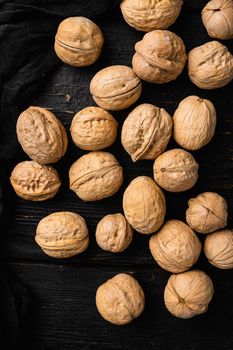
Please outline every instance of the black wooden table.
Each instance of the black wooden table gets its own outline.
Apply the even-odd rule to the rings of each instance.
[[[107,150],[114,154],[124,168],[124,182],[119,192],[112,197],[95,203],[84,203],[69,189],[68,176],[69,166],[85,152],[75,147],[69,136],[69,148],[64,158],[55,165],[62,179],[62,188],[54,198],[45,202],[35,203],[17,198],[9,185],[9,196],[12,206],[10,231],[3,250],[6,271],[9,278],[19,278],[32,291],[33,301],[30,332],[45,343],[48,349],[56,350],[93,349],[128,349],[141,350],[190,349],[194,350],[205,349],[233,349],[233,274],[231,270],[225,271],[212,267],[202,254],[195,267],[205,270],[213,280],[215,291],[214,297],[206,314],[187,320],[178,319],[169,314],[163,303],[163,291],[170,274],[157,266],[150,254],[148,247],[149,237],[135,232],[132,244],[125,252],[118,254],[106,253],[98,247],[95,241],[95,227],[99,220],[108,213],[122,212],[122,195],[125,188],[134,177],[141,175],[152,176],[152,161],[139,161],[134,165],[120,143],[120,134],[122,123],[132,107],[124,111],[113,113],[119,123],[118,138],[115,144]],[[167,209],[166,219],[171,218],[185,220],[185,213],[188,199],[204,191],[215,191],[224,196],[229,204],[229,227],[232,226],[233,148],[233,83],[219,90],[209,91],[200,90],[190,82],[185,68],[181,76],[174,82],[160,86],[143,82],[143,93],[137,104],[148,102],[164,108],[172,115],[178,104],[184,97],[194,94],[210,99],[216,106],[218,118],[216,135],[210,144],[199,151],[192,152],[200,166],[198,182],[192,190],[178,194],[166,193]],[[115,64],[131,65],[135,42],[142,38],[143,33],[135,31],[124,22],[119,9],[99,23],[105,37],[105,45],[99,61],[91,67],[78,69],[61,64],[48,81],[43,92],[27,104],[42,106],[54,112],[64,124],[68,132],[73,115],[81,109],[94,104],[89,92],[89,83],[94,74],[103,67]],[[79,256],[66,260],[58,260],[50,258],[43,253],[34,240],[36,226],[39,220],[50,213],[63,210],[70,210],[78,213],[86,219],[90,233],[90,245],[87,251]],[[144,313],[130,324],[122,327],[112,325],[103,320],[96,310],[95,301],[95,292],[99,285],[119,272],[131,273],[140,283],[146,294],[146,307]],[[207,1],[186,0],[179,19],[170,29],[182,37],[187,47],[187,51],[210,40],[201,22],[200,11]],[[21,150],[9,164],[9,174],[17,162],[28,158]],[[224,42],[233,54],[233,41]],[[168,148],[176,147],[175,141],[171,141]]]

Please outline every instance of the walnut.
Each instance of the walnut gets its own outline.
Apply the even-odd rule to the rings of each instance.
[[[202,20],[205,27],[210,37],[215,38],[222,40],[233,39],[233,0],[213,0],[209,1],[202,11]]]
[[[194,232],[189,226],[182,222],[178,220],[170,220],[165,223],[161,229],[150,238],[149,245],[150,250],[152,255],[158,264],[160,266],[164,269],[171,272],[175,273],[179,273],[188,270],[197,261],[201,251],[201,244],[197,236]]]
[[[116,252],[121,252],[125,250],[130,244],[132,240],[133,236],[133,230],[122,214],[118,213],[116,214],[110,214],[103,217],[98,224],[96,230],[96,240],[98,245],[103,249],[107,251]]]
[[[109,147],[115,141],[117,134],[117,127],[118,125],[116,121],[110,113],[99,107],[87,107],[78,112],[74,117],[72,121],[71,128],[71,135],[74,142],[78,147],[85,150],[94,151]]]
[[[139,232],[143,234],[148,234],[152,233],[156,231],[162,226],[164,219],[166,211],[166,205],[165,198],[162,191],[155,183],[152,179],[146,176],[140,176],[131,181],[126,189],[123,196],[123,208],[125,216],[127,220],[132,227]]]
[[[140,80],[131,68],[127,66],[119,65],[110,66],[103,69],[96,73],[96,74],[91,81],[90,86],[90,92],[95,102],[101,107],[105,109],[115,111],[124,109],[128,107],[137,101],[141,94],[142,89],[142,85]]]
[[[70,17],[62,21],[59,26],[55,38],[55,43],[54,48],[57,55],[63,62],[72,66],[80,67],[85,66],[91,65],[97,60],[100,55],[104,42],[104,38],[102,33],[100,29],[94,22],[87,18],[83,17]]]
[[[15,191],[18,196],[27,200],[36,201],[42,201],[54,197],[58,191],[61,184],[57,171],[53,168],[51,166],[41,165],[33,161],[24,161],[17,164],[13,170],[11,174],[10,181]]]
[[[226,46],[217,41],[212,41],[204,44],[191,50],[188,55],[188,73],[191,81],[197,86],[202,89],[206,89],[208,90],[220,88],[228,84],[233,78],[233,57]]]
[[[64,155],[67,149],[68,143],[66,131],[61,122],[56,118],[54,114],[44,108],[31,106],[20,114],[19,119],[18,117],[16,128],[18,140],[26,154],[33,160],[41,164],[55,163]]]
[[[79,215],[74,212],[55,212],[45,217],[39,222],[37,227],[36,232],[35,240],[45,253],[50,256],[56,258],[68,258],[81,253],[88,247],[89,242],[89,238],[88,231],[85,220]]]
[[[207,235],[204,245],[204,252],[210,263],[216,267],[223,269],[233,269],[233,230],[225,229]]]
[[[179,318],[187,319],[192,317],[206,312],[209,304],[213,296],[214,291],[212,282],[209,276],[205,272],[198,270],[192,270],[194,271],[189,271],[179,274],[173,274],[169,279],[165,288],[164,295],[164,301],[167,308],[170,313],[175,316]]]
[[[228,213],[226,200],[218,194],[213,192],[206,192],[200,194],[196,197],[189,200],[188,203],[188,208],[186,212],[186,220],[189,226],[193,228],[196,231],[204,234],[212,232],[225,227],[227,224]]]
[[[144,293],[141,287],[135,278],[125,273],[121,273],[116,275],[112,278],[108,280],[104,283],[97,289],[96,296],[96,305],[99,312],[104,319],[114,324],[119,325],[123,325],[128,323],[139,316],[143,312],[145,304],[145,300]]]
[[[174,125],[173,133],[175,141],[182,147],[189,150],[197,150],[210,142],[215,132],[216,124],[216,111],[214,106],[212,102],[206,99],[203,99],[197,96],[189,96],[181,101],[178,107],[175,112],[173,119]]]
[[[183,0],[135,0],[123,0],[120,5],[121,11],[124,18],[126,22],[137,30],[147,32],[156,29],[166,29],[174,23],[180,13],[183,2]]]
[[[172,149],[162,154],[155,160],[153,168],[154,176],[155,181],[164,189],[171,192],[178,192],[185,191],[189,189],[194,186],[198,178],[198,169],[199,167],[194,158],[190,153],[182,149]]]
[[[145,34],[142,40],[136,43],[135,48],[136,52],[133,57],[132,64],[134,72],[142,79],[148,82],[159,84],[166,83],[176,79],[181,73],[185,65],[187,58],[184,44],[180,37],[172,32],[165,30],[155,30]]]
[[[136,107],[127,117],[123,125],[121,139],[122,144],[126,151],[130,154],[132,159],[134,162],[140,159],[154,159],[165,150],[170,139],[172,131],[172,119],[168,113],[163,108],[159,108],[151,104],[144,103]]]
[[[95,151],[97,152],[91,152],[80,157],[71,167],[69,172],[70,182],[70,189],[74,191],[80,198],[86,201],[95,201],[100,200],[104,198],[109,197],[116,193],[120,187],[123,181],[123,172],[122,168],[119,164],[115,157],[111,154],[107,152]]]

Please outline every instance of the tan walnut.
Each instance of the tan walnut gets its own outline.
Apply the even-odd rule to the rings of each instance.
[[[204,245],[204,251],[207,258],[212,265],[221,269],[233,269],[233,230],[224,229],[207,235]]]
[[[121,11],[124,18],[126,22],[137,30],[147,32],[156,29],[166,29],[174,23],[180,13],[183,2],[183,0],[142,0],[123,0],[120,5]]]
[[[170,139],[172,131],[172,118],[163,108],[159,108],[151,104],[145,103],[136,107],[128,116],[125,120],[122,128],[121,139],[122,145],[129,154],[134,162],[140,159],[154,159],[165,150]]]
[[[112,278],[108,280],[104,283],[97,289],[96,296],[96,305],[99,312],[104,319],[116,325],[122,325],[127,324],[137,317],[143,312],[145,304],[145,300],[144,293],[141,287],[135,278],[125,273],[121,273],[116,275]]]
[[[214,293],[213,284],[209,276],[205,272],[198,270],[193,270],[178,274],[173,274],[169,279],[165,288],[164,295],[164,300],[166,307],[171,314],[179,318],[187,319],[206,312]]]
[[[166,211],[166,204],[164,195],[162,191],[155,183],[152,179],[146,176],[140,176],[131,181],[126,189],[123,196],[123,208],[125,216],[127,220],[132,227],[139,232],[143,234],[148,234],[152,233],[156,231],[162,226],[164,219]]]
[[[149,245],[150,250],[152,255],[158,264],[159,265],[166,270],[175,273],[179,273],[188,270],[197,261],[201,251],[201,244],[197,236],[194,232],[189,226],[182,222],[178,220],[169,220],[163,225],[161,229],[150,238]]]
[[[171,192],[180,192],[185,191],[193,187],[197,181],[198,177],[198,169],[199,167],[193,156],[188,152],[182,149],[173,149],[163,153],[155,160],[153,168],[154,176],[155,181],[164,189]]]
[[[99,222],[96,229],[96,240],[98,245],[104,250],[114,252],[121,252],[125,250],[130,244],[132,240],[133,236],[133,230],[123,215],[119,213],[115,214],[110,214],[103,217]]]
[[[146,81],[149,82],[158,84],[167,83],[176,79],[181,73],[185,65],[187,58],[184,44],[181,38],[172,32],[165,30],[155,30],[145,34],[142,40],[136,43],[135,48],[136,52],[133,57],[132,62],[133,69],[137,76]]]
[[[64,155],[67,149],[68,143],[66,131],[61,122],[57,119],[53,113],[44,108],[33,106],[31,106],[20,114],[19,119],[18,117],[16,128],[18,140],[26,154],[33,160],[41,164],[55,163]]]
[[[216,126],[216,111],[214,106],[212,102],[206,99],[199,98],[198,96],[188,96],[180,102],[180,103],[174,114],[173,119],[174,126],[173,131],[173,135],[176,142],[182,147],[188,150],[197,150],[209,143],[214,135]]]
[[[197,86],[202,89],[206,89],[208,90],[220,88],[226,85],[233,80],[233,57],[226,46],[217,41],[212,41],[206,43],[191,50],[188,55],[188,73],[191,81]]]
[[[100,55],[104,42],[104,38],[102,33],[100,29],[94,22],[87,18],[83,17],[69,17],[62,21],[59,26],[55,38],[55,43],[54,48],[57,55],[63,62],[70,65],[79,67],[91,65],[97,60]]]
[[[89,242],[89,238],[88,231],[85,220],[79,215],[75,213],[71,212],[63,211],[65,212],[55,212],[45,217],[39,222],[37,227],[36,232],[35,240],[45,253],[50,256],[56,258],[68,258],[81,253],[88,247]]]
[[[233,39],[233,0],[210,0],[207,4],[202,11],[202,20],[205,27],[210,37],[215,38],[222,40]]]
[[[188,208],[186,212],[186,220],[189,226],[193,228],[196,231],[204,234],[212,232],[225,227],[227,224],[228,213],[226,200],[218,194],[214,192],[204,192],[193,198],[188,201]]]
[[[17,164],[13,170],[11,174],[10,181],[15,191],[18,196],[27,200],[36,201],[41,201],[46,200],[55,196],[59,189],[61,184],[57,171],[53,168],[51,166],[41,165],[33,161],[24,161]]]
[[[115,111],[124,109],[130,106],[137,101],[141,94],[142,89],[142,85],[140,80],[131,68],[127,66],[121,65],[113,65],[105,68],[96,73],[96,74],[92,79],[90,85],[90,92],[95,102],[101,107],[107,110]]]
[[[84,150],[95,151],[103,149],[108,147],[113,144],[116,138],[117,134],[117,127],[118,125],[116,121],[110,113],[99,107],[92,106],[83,109],[76,114],[73,118],[70,131],[74,143],[80,148]]]
[[[118,191],[123,181],[123,172],[122,168],[119,164],[115,157],[111,154],[107,152],[96,151],[96,152],[93,151],[80,157],[71,167],[69,172],[70,184],[70,189],[74,191],[79,197],[85,201],[96,201],[111,196]]]

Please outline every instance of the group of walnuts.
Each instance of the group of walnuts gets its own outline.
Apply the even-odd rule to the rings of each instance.
[[[134,108],[125,120],[121,132],[122,145],[134,162],[140,159],[154,159],[154,180],[146,176],[137,177],[127,187],[123,196],[123,214],[108,214],[98,224],[96,230],[96,241],[102,249],[113,252],[121,252],[129,246],[133,237],[133,229],[143,234],[153,234],[149,241],[150,251],[157,263],[164,269],[174,274],[169,278],[164,294],[165,306],[176,317],[188,318],[206,311],[213,294],[212,280],[201,270],[186,271],[197,261],[201,251],[201,244],[195,232],[209,234],[205,240],[204,251],[211,264],[222,269],[233,268],[233,231],[224,228],[227,224],[227,203],[218,193],[205,192],[190,200],[186,214],[187,224],[177,220],[170,220],[165,223],[166,203],[162,189],[173,192],[185,191],[194,186],[198,177],[198,165],[191,153],[181,148],[165,151],[172,134],[176,142],[185,149],[194,151],[209,143],[214,134],[216,125],[216,111],[211,101],[194,96],[187,96],[179,105],[172,118],[164,109],[145,103]],[[110,66],[99,71],[91,80],[90,91],[98,107],[91,106],[83,109],[74,116],[70,129],[73,142],[80,148],[91,152],[80,157],[69,170],[70,187],[83,201],[96,201],[111,196],[119,190],[123,180],[123,170],[114,155],[101,150],[108,147],[115,141],[117,134],[117,122],[109,112],[127,108],[137,101],[142,91],[141,79],[156,84],[166,83],[177,78],[184,68],[187,58],[184,43],[176,34],[166,30],[177,18],[181,10],[182,0],[123,0],[120,7],[124,18],[128,24],[138,30],[147,32],[141,41],[136,44],[131,68],[123,65]],[[53,197],[59,189],[61,183],[57,171],[49,164],[57,162],[66,152],[68,144],[66,130],[60,121],[49,111],[40,107],[30,107],[19,115],[16,129],[19,142],[25,152],[32,160],[19,163],[12,172],[10,180],[15,192],[25,200],[40,201]],[[45,217],[38,223],[35,239],[45,253],[54,258],[67,258],[83,252],[89,245],[89,236],[86,222],[78,213],[66,212],[56,212]],[[104,40],[101,30],[95,23],[85,17],[72,17],[65,20],[59,25],[55,40],[55,50],[61,61],[74,66],[86,66],[95,62],[100,54]],[[118,274],[99,287],[96,294],[96,305],[101,315],[107,320],[115,324],[125,324],[141,314],[144,308],[144,293],[138,282],[130,275]],[[233,57],[225,46],[217,41],[211,41],[190,51],[188,55],[188,72],[193,83],[204,89],[221,88],[233,79]],[[202,11],[202,20],[210,36],[221,39],[233,39],[233,0],[211,0]]]

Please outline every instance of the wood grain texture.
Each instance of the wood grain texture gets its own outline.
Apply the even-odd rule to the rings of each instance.
[[[179,320],[173,317],[165,310],[162,299],[163,291],[169,274],[157,267],[148,249],[148,237],[135,233],[132,244],[125,252],[118,254],[106,253],[98,247],[95,241],[95,227],[99,220],[108,213],[122,212],[122,193],[132,179],[140,175],[152,176],[153,161],[139,161],[134,165],[120,143],[120,132],[122,124],[132,107],[124,111],[113,113],[119,124],[118,137],[116,143],[107,150],[115,155],[123,167],[125,177],[123,185],[119,192],[112,197],[95,203],[85,203],[69,190],[68,171],[71,164],[85,152],[75,147],[69,135],[69,146],[66,156],[55,165],[62,179],[62,186],[57,196],[45,202],[35,203],[23,200],[15,196],[9,184],[9,203],[11,204],[9,232],[4,243],[3,255],[8,273],[12,276],[17,275],[33,291],[34,303],[32,322],[33,331],[39,338],[44,339],[49,348],[54,350],[65,349],[178,349],[233,349],[233,337],[231,327],[233,320],[233,286],[232,271],[220,271],[210,266],[202,254],[196,266],[210,274],[215,286],[215,295],[207,314],[187,321]],[[179,194],[165,193],[167,204],[167,219],[173,218],[184,220],[188,199],[204,191],[215,191],[224,196],[229,204],[229,227],[233,225],[232,211],[233,207],[232,193],[233,183],[233,101],[232,97],[233,83],[221,89],[213,91],[201,90],[190,83],[186,69],[175,82],[159,86],[143,82],[143,93],[137,104],[147,102],[164,108],[172,115],[178,104],[186,96],[193,94],[210,99],[216,106],[218,119],[216,135],[210,144],[193,154],[200,166],[198,184],[191,190]],[[125,23],[118,10],[98,24],[103,31],[105,38],[105,45],[99,60],[92,67],[78,68],[61,65],[52,75],[37,97],[25,103],[25,108],[29,105],[36,105],[50,109],[59,117],[66,127],[68,134],[73,115],[83,108],[94,104],[89,92],[89,83],[94,74],[100,69],[108,65],[119,64],[131,65],[135,42],[141,39],[143,34],[132,29]],[[94,303],[95,290],[99,284],[120,271],[132,272],[142,284],[146,294],[147,306],[144,314],[129,326],[121,328],[110,325],[103,321],[96,311]],[[54,211],[68,210],[76,212],[83,216],[87,221],[90,232],[90,246],[87,251],[79,256],[66,260],[55,260],[46,256],[37,245],[34,240],[36,225],[40,219]],[[211,40],[207,35],[200,18],[200,10],[208,1],[186,0],[181,14],[177,21],[170,29],[182,37],[188,50]],[[7,165],[9,174],[17,162],[28,158],[20,149],[12,162]],[[228,41],[224,42],[233,54],[233,41]],[[177,146],[172,140],[167,148],[173,148]]]

